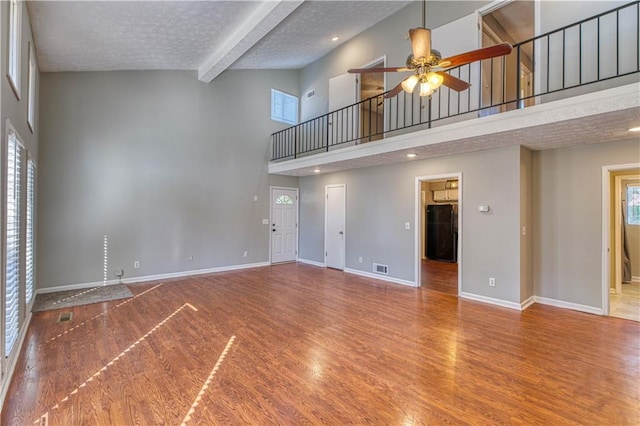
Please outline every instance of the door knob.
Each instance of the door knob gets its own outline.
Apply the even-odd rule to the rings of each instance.
[[[343,231],[339,231],[339,234],[342,235],[345,233]]]
[[[276,229],[274,228],[271,230],[274,232],[276,232]]]

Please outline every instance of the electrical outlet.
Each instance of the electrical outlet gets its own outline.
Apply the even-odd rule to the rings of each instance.
[[[189,261],[193,261],[194,257],[195,256],[191,255],[189,257]]]
[[[496,282],[495,278],[491,277],[489,279],[489,286],[491,287],[495,287],[496,283]]]
[[[363,262],[363,258],[361,255],[358,259],[358,261],[361,265]]]
[[[254,195],[253,197],[253,201],[256,202],[258,201],[258,195]]]
[[[410,222],[405,222],[405,230],[409,230],[411,229],[410,224]]]
[[[115,276],[118,278],[122,278],[124,274],[124,269],[119,269],[115,271]]]
[[[133,265],[134,269],[138,269],[140,266],[140,261],[136,260]]]
[[[244,251],[243,256],[244,257],[246,258],[248,255],[248,251]]]

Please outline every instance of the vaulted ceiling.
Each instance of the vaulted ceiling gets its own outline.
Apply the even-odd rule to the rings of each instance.
[[[198,70],[199,79],[208,82],[228,68],[236,69],[301,68],[325,55],[335,47],[374,25],[407,5],[410,1],[319,1],[283,0],[247,1],[35,1],[27,2],[40,68],[44,72],[69,71],[136,70]],[[330,40],[335,36],[339,37],[338,41]]]

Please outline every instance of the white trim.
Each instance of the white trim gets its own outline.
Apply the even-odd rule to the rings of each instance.
[[[298,257],[297,262],[310,265],[324,268],[325,267],[326,267],[325,263],[315,261],[301,258],[299,258]]]
[[[1,412],[6,397],[19,356],[22,352],[22,348],[31,319],[32,316],[31,311],[31,303],[28,308],[27,314],[23,323],[16,342],[14,348],[13,352],[7,361],[6,369],[1,381],[0,388],[0,410]]]
[[[344,203],[343,226],[343,257],[342,259],[343,271],[346,266],[346,239],[347,235],[346,228],[346,212],[347,208],[346,203],[346,184],[335,184],[325,185],[325,209],[324,232],[324,246],[323,257],[325,261],[325,265],[326,267],[327,241],[328,215],[328,192],[329,188],[335,188],[342,187],[344,190],[343,195]]]
[[[270,262],[259,262],[259,263],[232,265],[221,267],[186,271],[171,273],[144,276],[127,278],[122,280],[122,284],[128,284],[167,279],[187,277],[191,276],[238,270],[270,266]],[[36,291],[36,294],[42,294],[70,290],[81,289],[100,286],[104,284],[103,280],[98,282],[85,283],[52,287],[41,288]],[[109,280],[106,285],[118,284],[118,280]]]
[[[507,308],[518,310],[520,311],[523,310],[523,304],[521,303],[512,302],[500,299],[493,298],[481,295],[474,294],[472,293],[462,292],[458,295],[462,298],[476,301],[494,305]]]
[[[640,282],[640,276],[632,276],[632,282]]]
[[[603,315],[603,310],[600,308],[559,300],[536,296],[534,296],[535,303],[539,303],[545,305],[552,306],[560,308],[569,309],[582,312],[598,315]]]
[[[346,268],[343,271],[343,272],[360,276],[368,278],[376,279],[396,284],[399,284],[407,286],[416,287],[415,283],[410,281],[392,277],[388,276],[384,276],[368,272],[358,270],[344,267]]]
[[[531,296],[524,301],[520,303],[520,310],[525,310],[529,307],[535,303],[535,297],[533,296]]]
[[[601,315],[609,316],[609,278],[610,264],[609,260],[610,212],[610,172],[640,168],[640,163],[626,163],[628,164],[608,165],[602,167],[601,194],[602,211],[601,215],[602,219],[601,225],[602,229],[601,254],[602,270],[601,280],[602,300]]]
[[[414,272],[415,281],[413,285],[417,287],[421,287],[421,252],[420,248],[421,236],[421,232],[424,226],[421,222],[421,182],[426,181],[433,181],[453,178],[458,180],[458,233],[457,252],[458,274],[458,295],[462,294],[462,275],[463,265],[462,246],[463,212],[463,176],[462,172],[453,172],[444,174],[421,176],[415,177],[415,191],[414,200],[415,204],[414,227],[414,260],[416,261]]]

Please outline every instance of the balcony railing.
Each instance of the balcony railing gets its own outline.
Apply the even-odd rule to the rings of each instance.
[[[591,86],[595,83],[617,79],[624,84],[624,77],[640,73],[640,0],[638,0],[600,14],[515,44],[511,55],[476,62],[452,69],[447,72],[472,84],[471,88],[462,92],[456,92],[444,86],[429,98],[403,92],[393,98],[385,99],[382,94],[333,111],[271,135],[272,160],[292,159],[353,145],[371,142],[391,136],[451,122],[479,117],[547,102],[602,88]],[[638,81],[633,77],[627,77],[632,81]]]

